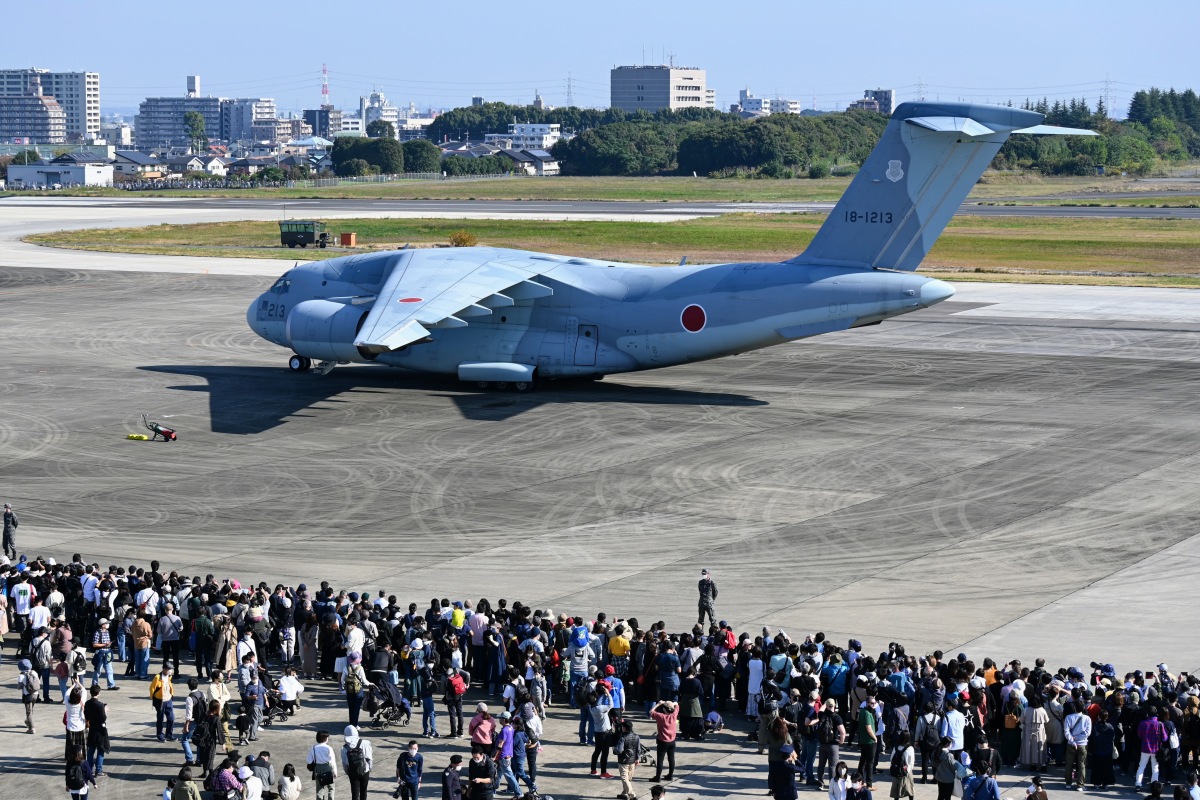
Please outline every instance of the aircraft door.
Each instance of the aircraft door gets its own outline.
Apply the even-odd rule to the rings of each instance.
[[[575,347],[574,362],[575,366],[592,366],[596,365],[597,352],[598,326],[580,324],[578,328]]]

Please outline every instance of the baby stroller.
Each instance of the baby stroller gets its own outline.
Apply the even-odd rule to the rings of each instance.
[[[648,747],[639,741],[638,754],[638,763],[646,767],[651,768],[656,767],[656,757]]]
[[[411,718],[411,704],[403,695],[399,688],[385,681],[380,681],[368,687],[365,694],[362,709],[371,715],[371,724],[377,728],[385,728],[391,725],[406,726]]]
[[[280,692],[276,689],[271,689],[267,691],[266,706],[264,710],[262,724],[265,727],[269,727],[275,722],[285,722],[288,718],[288,714],[286,710],[282,705]]]

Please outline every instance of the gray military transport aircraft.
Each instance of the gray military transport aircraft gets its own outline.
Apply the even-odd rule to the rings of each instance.
[[[529,391],[539,379],[598,377],[716,358],[830,332],[873,324],[939,303],[955,294],[950,284],[913,273],[1008,136],[1013,133],[1095,135],[1092,131],[1046,126],[1042,114],[1012,108],[956,103],[905,102],[896,109],[879,142],[806,250],[785,262],[654,267],[499,248],[409,249],[351,256],[294,266],[248,308],[247,322],[259,336],[292,350],[291,370],[328,372],[341,363],[378,363],[414,371],[457,375],[464,382]]]

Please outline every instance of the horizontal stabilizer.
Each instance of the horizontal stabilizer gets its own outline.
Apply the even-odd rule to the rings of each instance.
[[[1035,125],[1029,127],[1013,130],[1012,133],[1021,134],[1048,135],[1098,136],[1099,134],[1095,131],[1087,129],[1070,128],[1050,125]]]
[[[968,117],[915,117],[905,120],[909,123],[931,131],[960,133],[971,137],[989,135],[995,133],[994,130]]]

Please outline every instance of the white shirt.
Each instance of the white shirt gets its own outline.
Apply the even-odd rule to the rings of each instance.
[[[14,608],[13,613],[20,615],[29,615],[31,600],[35,593],[34,587],[29,582],[23,582],[13,586],[9,593],[13,600]]]
[[[262,800],[263,784],[260,778],[253,774],[243,781],[245,792],[243,796],[244,800]]]
[[[97,592],[99,581],[95,574],[85,574],[81,580],[82,588],[85,599],[88,603],[94,604],[98,604],[98,594]]]
[[[51,619],[51,614],[49,610],[45,605],[31,607],[29,614],[30,627],[34,630],[38,628],[48,627]]]
[[[333,775],[336,777],[338,773],[337,766],[337,760],[334,752],[331,746],[327,742],[313,745],[310,749],[306,759],[306,764],[330,764],[333,768]]]
[[[304,687],[295,676],[285,675],[278,681],[278,689],[280,693],[281,699],[291,701],[295,700],[304,691]]]

